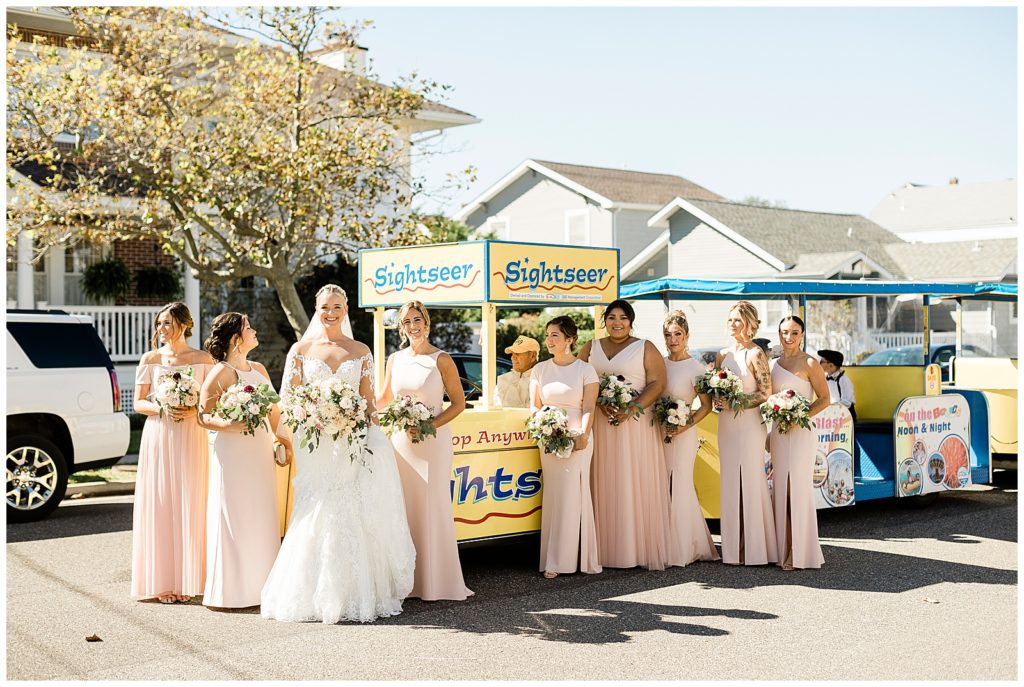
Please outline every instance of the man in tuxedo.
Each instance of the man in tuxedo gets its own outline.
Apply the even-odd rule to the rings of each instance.
[[[826,372],[826,378],[830,394],[830,403],[838,402],[848,408],[854,420],[856,419],[854,388],[852,381],[846,376],[845,372],[841,369],[844,361],[844,355],[840,352],[826,349],[822,349],[817,351],[822,369]]]

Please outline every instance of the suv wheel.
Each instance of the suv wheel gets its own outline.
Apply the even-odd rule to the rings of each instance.
[[[36,520],[46,517],[57,507],[64,496],[67,488],[68,471],[64,456],[59,448],[49,440],[37,435],[21,435],[9,439],[6,462],[7,470],[7,522],[24,522]]]

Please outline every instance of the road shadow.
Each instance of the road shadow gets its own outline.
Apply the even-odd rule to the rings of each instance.
[[[129,502],[98,501],[93,499],[81,499],[71,503],[65,502],[52,513],[49,517],[39,521],[24,523],[8,523],[6,527],[6,543],[16,543],[104,533],[130,531],[132,527],[132,514],[133,504]]]
[[[610,644],[628,642],[634,633],[657,630],[678,634],[711,637],[729,635],[727,631],[701,621],[715,617],[755,621],[777,619],[776,614],[741,608],[716,608],[694,605],[671,605],[625,600],[618,597],[679,584],[692,578],[696,569],[714,567],[707,563],[655,572],[639,570],[610,570],[594,575],[563,575],[553,580],[544,579],[538,570],[538,545],[535,537],[505,543],[500,550],[471,549],[460,552],[467,584],[476,594],[465,602],[406,600],[401,616],[375,621],[384,624],[445,628],[479,634],[508,634],[576,644]]]

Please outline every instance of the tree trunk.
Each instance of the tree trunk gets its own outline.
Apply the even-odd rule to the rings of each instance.
[[[302,336],[309,324],[309,319],[305,311],[291,275],[286,272],[282,275],[276,275],[268,280],[270,285],[275,288],[279,302],[298,340]]]

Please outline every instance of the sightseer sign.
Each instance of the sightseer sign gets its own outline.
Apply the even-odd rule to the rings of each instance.
[[[494,241],[473,242],[359,251],[359,307],[396,307],[409,300],[429,301],[434,304],[471,305],[485,302],[522,304],[526,302],[590,305],[608,303],[618,297],[618,250]]]

